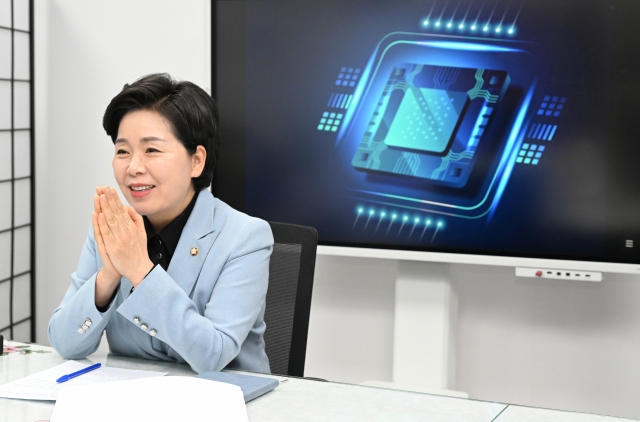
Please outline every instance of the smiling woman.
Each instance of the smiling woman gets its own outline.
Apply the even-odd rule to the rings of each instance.
[[[175,81],[165,74],[148,75],[124,88],[110,103],[104,115],[103,126],[114,143],[113,170],[119,187],[130,206],[123,205],[115,189],[107,186],[96,188],[92,224],[69,289],[49,323],[49,338],[55,349],[66,358],[83,358],[97,349],[105,329],[111,352],[148,358],[189,363],[196,372],[233,368],[257,372],[270,372],[264,345],[264,315],[269,261],[274,239],[267,223],[234,210],[211,194],[207,188],[211,184],[218,148],[218,122],[216,105],[209,95],[192,83]]]
[[[207,153],[203,145],[198,145],[193,153],[188,152],[172,132],[170,124],[159,113],[149,110],[138,110],[127,113],[121,120],[115,145],[116,151],[113,160],[114,175],[127,201],[141,214],[145,215],[151,222],[155,230],[159,231],[184,210],[195,194],[195,188],[192,179],[200,176],[203,170]]]

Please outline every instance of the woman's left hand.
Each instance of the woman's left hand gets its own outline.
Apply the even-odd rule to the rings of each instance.
[[[115,189],[105,187],[104,192],[100,197],[100,204],[102,211],[98,216],[98,223],[107,254],[116,270],[125,277],[136,287],[154,266],[153,262],[149,258],[147,250],[147,241],[143,218],[131,207],[124,206],[120,200]]]

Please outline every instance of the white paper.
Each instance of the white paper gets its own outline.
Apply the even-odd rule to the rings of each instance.
[[[0,386],[0,397],[9,398],[35,400],[48,400],[55,401],[61,388],[67,385],[78,386],[116,381],[163,376],[167,374],[159,372],[123,369],[104,366],[60,384],[55,381],[62,376],[78,371],[89,366],[75,361],[68,361],[55,367]]]
[[[234,385],[190,377],[171,376],[160,378],[131,380],[81,386],[66,386],[60,392],[50,422],[103,422],[124,421],[147,422],[205,421],[248,422],[245,403],[241,389]]]

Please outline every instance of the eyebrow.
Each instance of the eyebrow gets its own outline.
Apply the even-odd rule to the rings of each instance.
[[[156,137],[150,136],[152,137],[144,137],[140,139],[140,141],[145,143],[152,142],[160,141],[161,142],[166,142],[164,139]],[[120,138],[116,139],[115,144],[122,143],[129,143],[128,139],[123,138]]]

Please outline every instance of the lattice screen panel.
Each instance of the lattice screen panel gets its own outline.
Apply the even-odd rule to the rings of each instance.
[[[32,41],[33,3],[29,0],[0,0],[0,333],[6,338],[21,341],[35,341],[34,313],[35,309],[33,242],[34,197],[33,192],[33,124]]]

